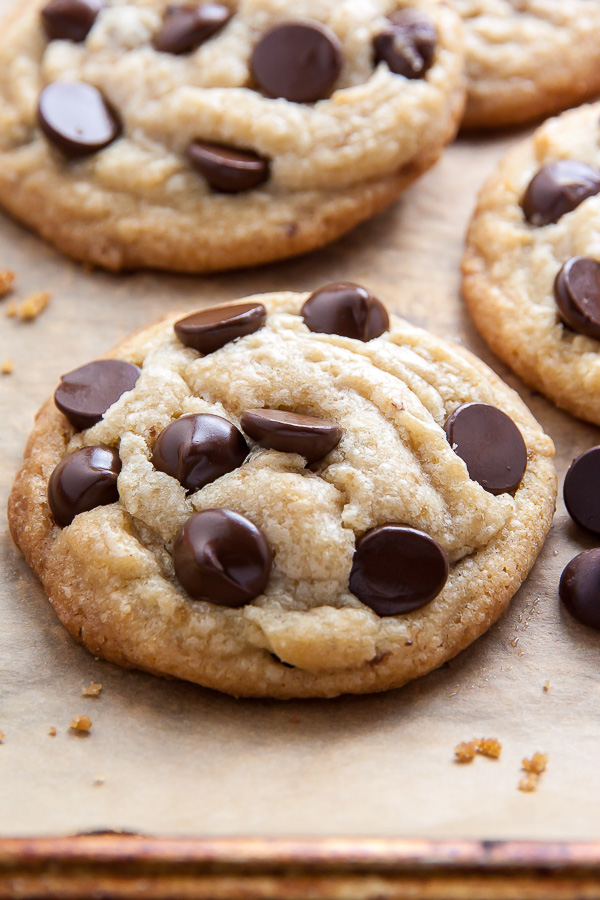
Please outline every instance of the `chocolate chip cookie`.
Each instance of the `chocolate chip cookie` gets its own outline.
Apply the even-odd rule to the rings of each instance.
[[[464,102],[462,30],[459,15],[443,0],[322,0],[303,0],[292,7],[281,0],[228,0],[224,3],[167,4],[165,0],[36,0],[18,4],[0,39],[0,204],[68,255],[115,270],[143,266],[190,272],[205,272],[261,263],[298,254],[326,244],[388,205],[414,179],[433,164],[456,130]]]
[[[552,445],[516,394],[473,356],[389,314],[380,300],[364,287],[339,282],[307,295],[284,293],[259,296],[182,316],[172,315],[121,343],[112,354],[66,374],[38,416],[9,504],[10,528],[67,629],[93,653],[119,664],[187,679],[237,696],[312,697],[385,690],[428,672],[467,646],[498,618],[532,566],[551,522],[556,492]]]
[[[463,18],[466,32],[466,58],[468,81],[468,98],[464,124],[470,127],[500,126],[524,122],[560,111],[600,92],[600,9],[597,3],[586,0],[454,0]]]

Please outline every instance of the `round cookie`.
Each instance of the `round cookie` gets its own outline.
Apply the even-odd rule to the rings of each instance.
[[[588,0],[466,0],[454,0],[464,22],[466,35],[466,60],[468,84],[468,96],[464,122],[466,127],[496,127],[526,122],[560,111],[600,92],[600,6]]]
[[[103,361],[105,381],[112,379],[115,358],[142,369],[138,379],[93,426],[79,431],[50,399],[39,412],[9,503],[9,526],[67,629],[94,654],[119,664],[187,679],[237,696],[324,697],[394,688],[442,664],[478,637],[500,616],[532,566],[551,524],[556,493],[552,443],[517,396],[474,356],[387,313],[380,301],[363,288],[339,283],[313,295],[285,293],[258,296],[186,317],[182,328],[173,314],[124,341]],[[74,421],[98,400],[83,386],[72,394],[67,415]],[[248,332],[249,307],[263,308]],[[205,356],[194,347],[198,340],[211,343]],[[493,476],[493,492],[481,486]]]
[[[283,0],[226,0],[226,4],[170,5],[164,0],[32,0],[18,4],[0,40],[0,205],[75,259],[117,270],[139,266],[191,272],[206,272],[262,263],[299,254],[330,242],[390,204],[417,176],[430,167],[456,132],[464,104],[462,27],[458,14],[443,0],[301,0],[291,9]]]
[[[532,136],[511,150],[482,188],[468,234],[463,266],[463,293],[476,325],[496,354],[529,384],[574,415],[600,425],[600,271],[596,263],[600,256],[600,104],[592,104],[568,112],[546,122]]]

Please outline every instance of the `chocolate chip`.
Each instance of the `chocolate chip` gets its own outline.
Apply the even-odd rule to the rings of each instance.
[[[233,511],[226,509],[209,509],[193,514],[180,531],[175,542],[173,555],[176,578],[193,598],[229,607],[240,607],[252,601],[264,591],[271,571],[272,554],[263,534],[251,521]]]
[[[87,429],[101,420],[105,412],[126,392],[133,389],[140,374],[140,368],[130,363],[115,359],[93,361],[62,376],[61,382],[54,395],[55,404],[64,414],[72,425],[79,430]]]
[[[414,9],[403,9],[390,16],[388,27],[374,38],[375,63],[385,62],[393,73],[412,79],[423,78],[426,72],[432,65],[435,53],[437,38],[436,29],[432,22],[419,11]]]
[[[81,42],[85,40],[103,6],[102,0],[51,0],[41,11],[43,26],[50,41],[60,39],[75,42]]]
[[[351,592],[380,616],[389,616],[403,614],[420,608],[435,598],[442,590],[448,577],[449,567],[447,556],[439,543],[425,533],[409,527],[395,524],[389,524],[371,529],[357,543],[349,584]]]
[[[207,3],[199,5],[184,4],[168,6],[163,25],[154,40],[154,46],[157,51],[175,54],[182,54],[189,53],[194,51],[223,27],[232,16],[231,10],[220,4]]]
[[[559,160],[541,168],[533,178],[526,191],[522,201],[522,206],[526,219],[535,226],[542,226],[557,222],[563,215],[573,210],[586,199],[600,193],[600,171],[583,163],[571,160]]]
[[[226,193],[238,193],[252,189],[263,183],[269,178],[270,170],[270,165],[268,160],[251,151],[243,151],[211,143],[196,141],[188,147],[188,155],[193,166],[207,181],[212,188],[218,191]]]
[[[242,465],[250,450],[241,432],[229,421],[219,416],[208,414],[184,415],[173,422],[162,431],[155,445],[152,458],[153,465],[159,470],[175,478],[190,492],[196,491]]]
[[[573,257],[562,266],[555,280],[554,287],[555,300],[562,320],[575,331],[593,338],[600,340],[600,265],[594,260],[588,257]]]
[[[68,158],[77,158],[92,154],[103,149],[113,142],[121,133],[120,122],[100,91],[92,85],[81,82],[51,82],[42,92],[39,99],[38,112],[39,126],[50,142]]]
[[[251,409],[244,412],[241,418],[241,427],[249,436],[263,447],[289,453],[296,453],[306,458],[309,464],[325,457],[340,442],[342,430],[337,423],[324,419],[277,410],[265,409]]]
[[[66,455],[54,470],[48,482],[48,501],[54,518],[60,526],[68,526],[79,513],[117,502],[119,498],[117,487],[117,479],[121,469],[121,462],[117,450],[103,445],[84,447]]]
[[[308,328],[313,332],[339,335],[367,342],[383,334],[389,327],[389,317],[383,304],[365,288],[355,284],[342,282],[328,285],[313,293],[303,305],[301,313]]]
[[[572,560],[565,568],[560,579],[559,594],[561,600],[568,611],[574,618],[582,624],[600,630],[600,549],[591,549],[580,554]]]
[[[342,49],[340,41],[330,29],[316,22],[286,22],[272,28],[262,37],[255,47],[251,59],[252,75],[264,93],[273,98],[280,98],[299,103],[312,103],[329,96],[340,74],[342,66]]]
[[[175,323],[174,330],[179,340],[185,345],[205,354],[211,353],[221,348],[230,341],[252,334],[262,328],[267,318],[266,308],[261,303],[248,303],[235,305],[219,306],[196,312]]]
[[[596,534],[600,534],[600,446],[596,446],[585,452],[572,461],[564,480],[563,493],[564,501],[568,512],[572,519],[581,527]]]

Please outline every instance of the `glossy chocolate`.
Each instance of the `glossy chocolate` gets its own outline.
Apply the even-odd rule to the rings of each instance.
[[[240,193],[254,188],[268,180],[270,172],[269,162],[252,151],[244,151],[211,143],[196,141],[188,147],[188,155],[193,166],[206,180],[213,189],[225,193]]]
[[[425,15],[418,10],[407,8],[390,15],[388,27],[374,38],[373,43],[376,63],[385,62],[393,73],[412,79],[423,78],[434,61],[437,38],[435,26]]]
[[[140,374],[140,368],[130,363],[115,359],[93,361],[62,376],[61,382],[54,395],[55,404],[64,414],[72,425],[79,430],[87,429],[101,420],[105,412],[126,392],[133,389]]]
[[[555,280],[554,287],[554,296],[561,319],[574,331],[600,341],[600,265],[595,260],[588,257],[573,257],[562,266]]]
[[[600,170],[591,167],[584,163],[572,160],[560,160],[542,167],[532,179],[523,197],[522,206],[526,218],[533,226],[543,226],[557,222],[565,214],[572,211],[586,199],[600,192]]]
[[[308,328],[315,333],[335,334],[367,342],[378,337],[389,329],[389,316],[381,301],[362,286],[351,283],[340,282],[327,285],[311,295],[302,307],[301,313]]]
[[[48,482],[48,500],[53,517],[61,527],[69,526],[77,514],[119,501],[117,479],[121,469],[121,462],[117,450],[103,445],[83,447],[65,456],[54,470]]]
[[[205,354],[214,352],[235,339],[252,334],[262,328],[266,321],[267,315],[266,307],[259,303],[240,304],[214,307],[196,312],[175,323],[174,330],[179,340],[185,345]]]
[[[38,113],[38,124],[50,143],[68,158],[73,159],[93,154],[107,147],[121,134],[121,127],[117,116],[98,89],[88,83],[54,81],[44,88],[39,98]]]
[[[154,38],[154,48],[159,51],[178,55],[192,52],[199,48],[204,42],[215,34],[228,22],[232,15],[231,11],[221,4],[212,3],[190,4],[173,5],[167,8],[162,28]]]
[[[84,41],[95,22],[98,15],[103,6],[102,0],[51,0],[41,11],[42,22],[47,36],[49,40],[66,40],[74,42],[80,42]]]
[[[560,579],[559,592],[560,598],[568,612],[580,623],[596,629],[600,629],[600,549],[595,548],[584,552],[573,559],[565,568]]]
[[[241,427],[251,438],[263,447],[289,453],[296,453],[306,458],[309,464],[321,459],[337,446],[342,436],[342,430],[337,423],[324,419],[277,410],[265,409],[251,409],[244,412],[241,418]]]
[[[563,494],[565,505],[570,516],[579,526],[596,534],[600,534],[600,446],[595,446],[573,460],[564,479]]]

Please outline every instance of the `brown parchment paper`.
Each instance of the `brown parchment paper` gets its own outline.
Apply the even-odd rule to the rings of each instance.
[[[552,532],[534,570],[502,621],[458,658],[424,679],[389,694],[313,702],[239,701],[190,685],[125,671],[94,659],[67,636],[10,538],[4,515],[0,524],[0,728],[6,737],[0,748],[0,836],[53,835],[107,829],[180,836],[365,836],[429,838],[600,839],[600,635],[578,625],[559,609],[557,585],[564,564],[594,542],[571,525],[560,499]],[[63,372],[101,354],[126,334],[174,307],[191,309],[257,292],[281,289],[308,290],[337,279],[362,282],[376,292],[394,312],[471,348],[517,389],[556,442],[560,482],[572,457],[600,441],[599,431],[574,420],[528,390],[491,355],[470,322],[459,295],[459,264],[464,232],[479,184],[518,135],[462,139],[448,150],[442,161],[389,211],[331,247],[305,258],[255,270],[203,279],[141,273],[118,277],[72,264],[8,218],[0,217],[0,266],[16,270],[18,299],[40,289],[52,292],[51,306],[30,325],[5,318],[6,301],[0,301],[0,360],[14,359],[14,373],[0,378],[0,504],[3,509],[35,412]],[[462,768],[452,761],[457,742],[483,736],[499,738],[504,748],[499,761],[479,758]],[[549,753],[549,766],[535,795],[517,791],[522,757],[538,750]],[[94,724],[88,737],[69,733],[69,722],[77,714],[89,714]],[[83,698],[80,689],[92,680],[104,685],[99,699]]]

